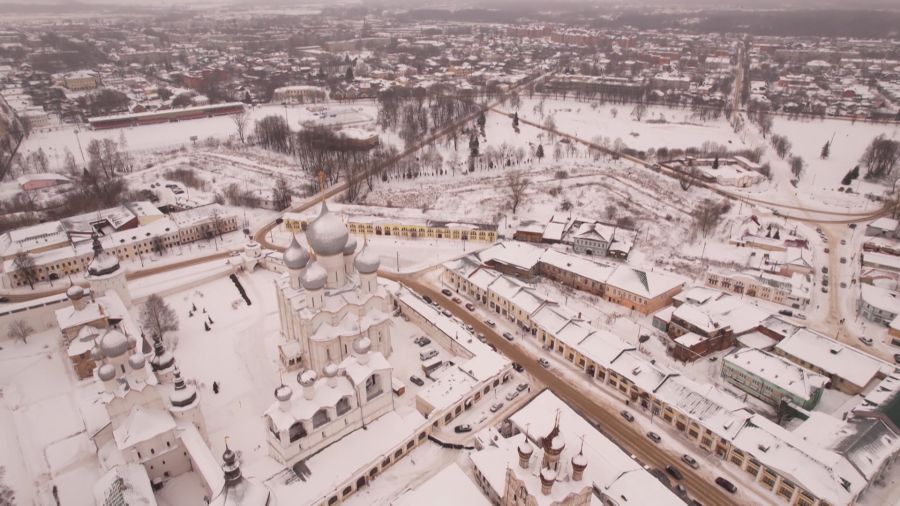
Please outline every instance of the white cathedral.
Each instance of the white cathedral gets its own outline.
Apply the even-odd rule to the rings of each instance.
[[[390,283],[378,279],[379,257],[366,245],[356,254],[357,243],[339,217],[331,212],[323,200],[320,215],[306,228],[306,237],[312,252],[303,249],[295,237],[282,256],[287,271],[276,283],[283,342],[279,347],[282,364],[289,369],[300,369],[295,380],[282,385],[274,391],[275,400],[265,414],[270,454],[286,466],[292,466],[341,438],[393,410],[391,383],[392,369],[386,358],[392,351],[390,330],[393,300],[388,289]],[[302,389],[302,395],[293,395],[294,388]]]
[[[390,325],[392,309],[392,301],[387,289],[376,277],[381,260],[365,245],[357,255],[357,242],[337,215],[331,212],[323,201],[320,215],[307,226],[306,237],[312,251],[312,256],[294,239],[282,256],[288,274],[277,281],[277,288],[281,329],[284,340],[280,347],[280,355],[284,366],[289,369],[300,368],[312,370],[321,375],[327,364],[340,362],[351,355],[353,344],[364,337],[369,339],[372,349],[387,357],[391,352]]]

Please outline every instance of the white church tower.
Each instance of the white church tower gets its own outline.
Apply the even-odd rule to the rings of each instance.
[[[128,289],[124,269],[120,268],[118,257],[114,254],[104,251],[98,236],[93,237],[93,249],[94,255],[88,266],[88,273],[85,278],[89,283],[92,295],[96,297],[105,295],[108,291],[113,291],[119,296],[125,307],[130,307],[132,303],[130,293]]]

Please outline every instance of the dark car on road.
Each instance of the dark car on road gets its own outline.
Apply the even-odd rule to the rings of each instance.
[[[683,475],[680,470],[675,467],[671,465],[667,465],[665,469],[668,474],[674,478],[678,480],[682,480],[683,479]]]
[[[657,433],[653,432],[648,432],[647,435],[648,438],[655,443],[659,443],[661,440],[661,438]]]
[[[629,422],[633,422],[634,420],[634,416],[629,412],[625,410],[624,410],[619,413],[622,417],[622,418]]]
[[[460,424],[462,425],[457,425],[453,430],[457,433],[463,433],[470,432],[472,429],[471,425],[467,424]]]
[[[441,292],[442,294],[448,297],[452,296],[452,291],[448,289],[444,288],[446,289],[442,289]]]
[[[421,298],[427,303],[430,304],[432,303],[432,299],[429,296],[425,295]]]
[[[424,385],[424,381],[420,378],[414,375],[409,378],[411,382],[418,386],[422,386]]]
[[[715,483],[724,489],[733,494],[737,492],[737,487],[733,483],[726,479],[722,477],[716,477]]]
[[[466,309],[470,311],[474,311],[475,309],[475,308],[474,304],[470,303],[466,303],[465,306]]]
[[[518,372],[522,372],[524,371],[524,367],[520,364],[516,362],[515,361],[512,365],[513,369],[517,371]]]

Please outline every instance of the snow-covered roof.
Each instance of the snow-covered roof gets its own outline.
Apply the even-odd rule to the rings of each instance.
[[[860,287],[861,289],[861,297],[865,303],[887,314],[891,314],[896,315],[900,314],[900,300],[896,292],[877,286],[871,285],[863,282]]]
[[[809,399],[813,397],[816,390],[824,388],[829,381],[827,377],[813,372],[797,365],[790,361],[776,355],[756,349],[748,348],[734,352],[723,358],[724,363],[741,369],[785,391],[802,399]]]
[[[273,490],[277,498],[277,503],[287,505],[305,505],[327,496],[344,484],[351,476],[375,461],[402,444],[423,427],[428,422],[418,411],[412,410],[402,416],[393,410],[366,425],[368,430],[356,430],[306,460],[306,466],[315,479],[299,480],[293,472],[280,473],[266,482]]]
[[[134,407],[113,433],[117,446],[121,450],[125,450],[165,432],[174,430],[176,426],[174,419],[168,411],[144,407],[139,405]]]
[[[767,467],[773,467],[799,485],[815,494],[818,498],[831,504],[850,504],[866,485],[866,479],[842,456],[826,449],[817,441],[807,441],[760,415],[754,415],[732,440],[732,444],[737,448],[753,455],[755,459]]]
[[[892,232],[900,229],[900,221],[885,216],[877,219],[868,225],[868,227]]]
[[[687,282],[687,278],[670,273],[658,271],[648,271],[627,265],[621,265],[616,267],[606,281],[609,286],[649,299],[654,298],[678,287],[683,286]]]
[[[875,357],[816,332],[804,328],[779,342],[776,348],[791,357],[795,357],[820,369],[829,374],[839,377],[860,388],[866,387],[878,374],[890,374],[895,369],[892,365],[880,360]]]
[[[156,506],[157,502],[145,466],[138,464],[121,464],[113,467],[99,478],[93,486],[94,499],[96,504],[119,504],[139,506]]]
[[[455,506],[463,504],[467,506],[487,506],[491,504],[474,483],[462,470],[456,463],[452,463],[423,483],[406,492],[392,502],[392,506],[418,506],[426,504],[433,506]]]
[[[475,378],[455,366],[446,370],[437,380],[418,391],[417,400],[420,399],[435,410],[440,411],[453,405],[461,400],[475,389],[479,388],[480,384]]]
[[[493,261],[514,266],[524,270],[529,270],[535,267],[545,250],[527,243],[506,241],[497,244],[489,248],[478,253],[479,259],[484,263],[489,261]]]
[[[194,468],[213,493],[213,495],[217,494],[222,488],[224,484],[224,474],[219,464],[194,424],[189,422],[182,422],[177,425],[177,435],[183,444],[189,455]]]

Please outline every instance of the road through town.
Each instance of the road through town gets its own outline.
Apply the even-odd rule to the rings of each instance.
[[[549,370],[539,366],[529,354],[518,346],[505,340],[492,328],[487,326],[477,317],[442,294],[439,289],[418,280],[415,276],[384,271],[378,273],[382,277],[400,282],[419,293],[431,297],[465,323],[473,326],[477,332],[483,333],[489,342],[510,359],[522,365],[530,374],[591,421],[608,437],[629,453],[635,455],[639,461],[654,468],[663,469],[669,464],[674,464],[681,469],[684,475],[682,482],[690,495],[705,505],[726,505],[741,504],[706,477],[679,463],[680,455],[665,450],[663,446],[653,443],[615,412],[602,405],[575,385],[567,382]]]

